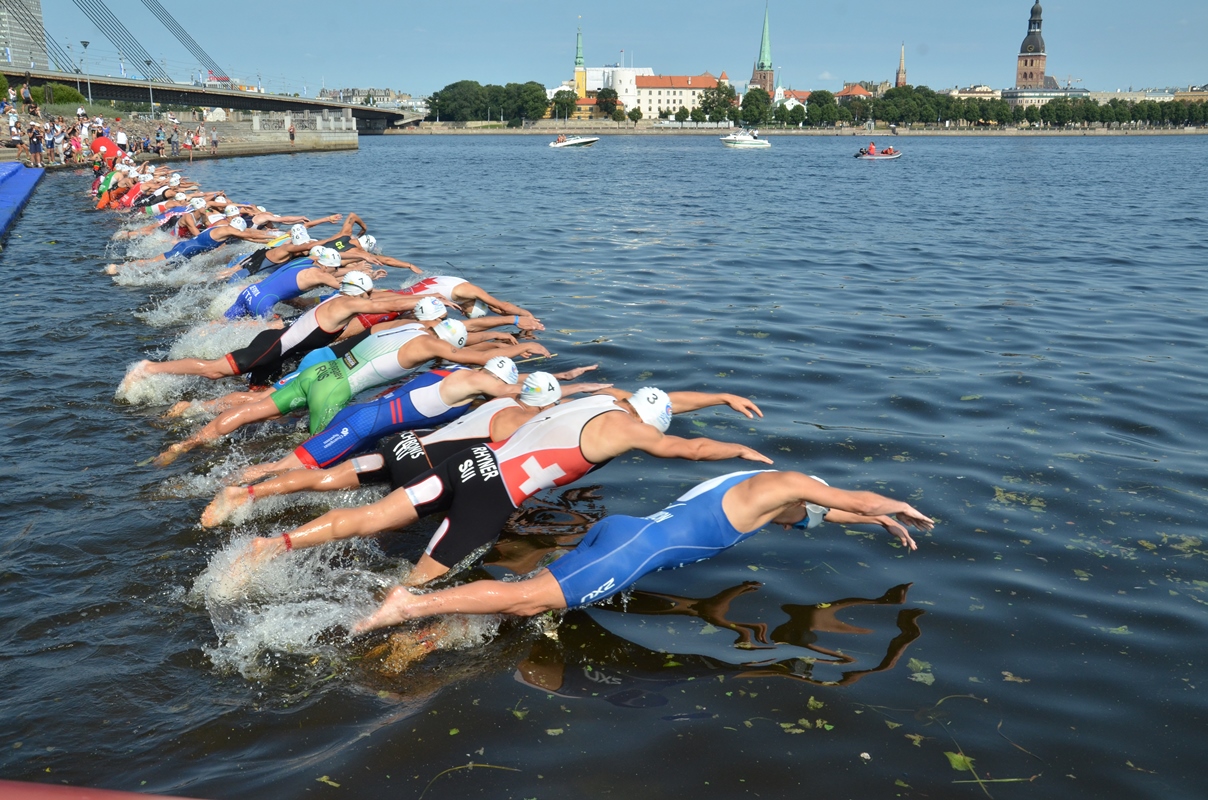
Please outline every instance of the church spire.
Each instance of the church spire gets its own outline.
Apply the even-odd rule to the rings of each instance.
[[[903,87],[907,85],[907,76],[905,64],[905,52],[904,43],[902,44],[900,61],[898,70],[896,74],[895,87]]]
[[[577,68],[581,68],[585,66],[583,51],[583,44],[581,27],[579,27],[577,33],[575,67]]]
[[[773,70],[770,38],[769,21],[769,14],[767,5],[765,3],[765,14],[762,37],[759,56],[756,66],[756,71],[769,71]]]

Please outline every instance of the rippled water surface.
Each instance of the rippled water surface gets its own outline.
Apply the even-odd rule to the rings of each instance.
[[[359,211],[387,250],[436,274],[459,274],[540,314],[557,368],[599,362],[601,381],[748,394],[767,415],[752,422],[719,408],[684,415],[671,432],[746,442],[788,468],[906,499],[942,522],[909,557],[879,531],[770,529],[710,562],[645,578],[623,603],[537,622],[455,620],[426,633],[444,643],[430,657],[400,672],[384,637],[351,644],[333,632],[365,609],[425,542],[432,523],[376,541],[321,549],[273,564],[249,596],[228,593],[223,568],[248,536],[273,534],[333,506],[366,503],[372,491],[264,502],[229,527],[203,531],[198,513],[238,466],[284,453],[305,435],[297,421],[261,426],[158,470],[140,464],[201,422],[161,418],[169,401],[217,396],[220,387],[196,379],[150,381],[139,396],[114,396],[126,367],[147,355],[221,355],[255,333],[215,324],[233,289],[206,281],[218,259],[111,280],[100,269],[126,252],[108,241],[123,219],[89,210],[86,174],[47,175],[0,255],[8,280],[0,407],[4,446],[0,600],[0,777],[204,797],[333,796],[639,797],[677,793],[695,797],[1203,797],[1196,764],[1204,732],[1208,593],[1204,435],[1208,164],[1199,138],[902,140],[898,163],[857,163],[854,138],[777,138],[768,152],[728,152],[710,137],[607,137],[591,150],[552,150],[535,137],[365,138],[359,152],[195,163],[186,172],[236,198],[302,214]],[[746,465],[668,462],[634,456],[618,460],[573,489],[533,500],[483,568],[497,575],[527,571],[605,513],[651,514],[696,482]]]

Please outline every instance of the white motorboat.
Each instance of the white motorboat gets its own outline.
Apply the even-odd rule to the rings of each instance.
[[[767,148],[772,145],[768,140],[759,138],[759,132],[755,130],[740,129],[720,138],[720,141],[727,146],[738,148]]]
[[[583,147],[588,147],[599,141],[599,137],[583,136],[574,135],[574,136],[561,137],[557,140],[549,143],[549,147],[556,148]]]
[[[900,150],[889,154],[878,153],[874,155],[870,155],[865,151],[861,151],[855,155],[855,158],[862,160],[871,160],[875,161],[890,160],[895,160],[901,157],[902,154]]]

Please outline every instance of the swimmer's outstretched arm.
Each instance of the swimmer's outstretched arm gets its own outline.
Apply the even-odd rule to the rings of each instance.
[[[376,255],[377,264],[398,268],[409,269],[417,274],[422,274],[422,270],[412,263],[391,257],[382,255]]]
[[[725,393],[706,393],[690,391],[668,392],[668,396],[672,403],[673,414],[678,414],[720,405],[726,405],[750,418],[763,415],[760,409],[750,400],[737,395]],[[614,388],[606,393],[620,400],[627,400],[632,396],[632,392]]]
[[[480,331],[498,327],[502,327],[515,325],[522,331],[540,331],[545,329],[538,319],[528,316],[513,315],[511,316],[489,316],[470,319],[465,319],[464,323],[469,331]]]

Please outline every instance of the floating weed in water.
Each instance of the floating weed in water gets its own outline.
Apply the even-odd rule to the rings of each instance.
[[[1117,635],[1132,635],[1132,633],[1127,626],[1120,626],[1115,628],[1101,627],[1096,627],[1095,629],[1108,634]]]
[[[1043,499],[1020,492],[1009,492],[1000,487],[994,486],[995,495],[994,502],[1004,506],[1013,505],[1020,505],[1025,506],[1030,510],[1039,513],[1043,513],[1046,507],[1046,503]]]
[[[445,775],[454,772],[465,769],[486,768],[517,772],[521,771],[516,768],[487,764],[482,764],[471,762],[467,764],[446,769],[439,773],[431,779],[425,787],[424,791],[419,796],[419,800],[425,796],[428,790],[435,781]]]
[[[1004,671],[1001,673],[1003,676],[1003,680],[1007,682],[1022,683],[1026,683],[1030,682],[1030,680],[1013,675],[1010,671]]]
[[[922,683],[929,686],[933,684],[935,679],[931,671],[932,667],[929,662],[922,661],[916,658],[911,658],[907,665],[912,674],[909,677],[910,680]]]

